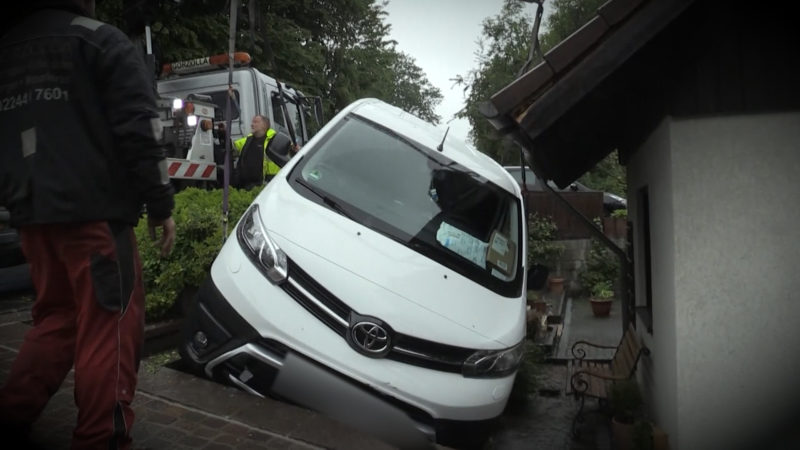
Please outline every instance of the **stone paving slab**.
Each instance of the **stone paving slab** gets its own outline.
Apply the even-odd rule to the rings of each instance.
[[[573,344],[581,339],[602,345],[615,346],[619,344],[622,334],[621,304],[619,300],[614,300],[612,306],[610,315],[606,317],[594,317],[589,299],[568,297],[564,322],[564,330],[555,353],[555,358],[563,360],[572,358],[571,349]],[[585,347],[587,351],[586,359],[594,359],[607,360],[613,358],[614,350],[608,349],[593,349],[589,347]]]
[[[606,450],[611,448],[607,425],[600,422],[587,423],[582,434],[577,439],[572,436],[572,421],[577,413],[578,404],[573,397],[564,396],[563,390],[566,374],[566,366],[562,364],[544,364],[540,367],[541,373],[538,377],[538,392],[530,394],[524,411],[502,415],[499,431],[493,435],[485,450],[528,450],[532,449],[575,450]],[[598,417],[591,420],[603,420]]]

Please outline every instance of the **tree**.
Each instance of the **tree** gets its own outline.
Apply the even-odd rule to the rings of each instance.
[[[427,121],[438,124],[441,118],[435,112],[436,105],[441,102],[443,97],[439,89],[431,85],[421,68],[416,65],[414,58],[404,53],[393,51],[391,55],[393,60],[389,70],[394,76],[393,84],[387,101],[392,104]]]
[[[472,126],[470,137],[476,147],[502,164],[518,164],[519,158],[515,146],[498,134],[494,128],[479,111],[478,106],[515,79],[519,70],[526,62],[531,43],[531,31],[534,20],[532,15],[525,10],[525,3],[518,0],[504,0],[503,7],[498,15],[484,20],[479,52],[477,58],[477,67],[465,76],[456,76],[455,82],[463,86],[466,94],[465,108],[456,115],[468,120]],[[607,0],[550,0],[543,4],[552,11],[542,26],[544,30],[539,36],[542,53],[546,53],[583,25],[596,14],[597,8]],[[618,165],[615,151],[584,176],[581,181],[589,187],[625,195],[625,178],[623,169]],[[535,67],[542,60],[540,55],[535,55],[530,67]]]
[[[396,43],[388,38],[390,26],[385,21],[385,2],[372,0],[340,0],[336,2],[321,0],[243,0],[238,16],[236,49],[251,54],[254,67],[311,95],[322,96],[327,118],[358,98],[374,97],[387,101],[428,120],[439,121],[434,111],[441,98],[440,90],[432,86],[412,58],[395,50]],[[133,37],[141,37],[146,22],[151,25],[158,67],[165,61],[174,61],[227,52],[229,26],[228,22],[229,4],[215,0],[108,0],[97,5],[98,17],[119,27]]]
[[[469,137],[476,147],[502,164],[513,156],[506,150],[506,144],[498,135],[492,126],[478,110],[479,105],[514,79],[517,71],[526,61],[528,53],[527,44],[530,40],[531,17],[525,13],[523,3],[512,0],[505,0],[501,11],[497,16],[485,19],[482,25],[484,35],[480,38],[477,59],[478,67],[470,72],[466,77],[460,76],[455,79],[457,83],[463,85],[467,95],[464,108],[455,116],[467,119],[472,127]]]

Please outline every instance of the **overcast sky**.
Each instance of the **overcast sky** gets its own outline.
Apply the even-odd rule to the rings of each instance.
[[[495,16],[500,12],[503,0],[389,0],[387,7],[388,16],[386,20],[391,26],[390,37],[398,42],[397,49],[415,58],[417,66],[422,68],[432,85],[439,88],[444,98],[436,111],[441,118],[440,125],[443,129],[450,125],[449,136],[457,136],[465,140],[470,129],[469,123],[463,119],[454,120],[447,124],[464,105],[463,87],[453,86],[451,79],[458,75],[466,76],[470,70],[477,65],[475,55],[478,49],[478,41],[482,33],[481,23],[486,18]],[[526,9],[532,16],[536,10],[535,4],[526,4]],[[548,8],[545,2],[545,16]]]

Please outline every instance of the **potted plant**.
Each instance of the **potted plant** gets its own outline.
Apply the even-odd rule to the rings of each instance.
[[[540,313],[546,313],[547,307],[547,303],[537,292],[529,290],[527,294],[527,302],[530,307],[534,310]]]
[[[667,433],[651,421],[642,419],[638,419],[633,426],[632,433],[632,448],[635,450],[669,450],[669,445]]]
[[[612,287],[612,282],[605,280],[596,283],[591,290],[590,302],[594,316],[600,317],[609,315],[614,294]]]
[[[578,281],[580,288],[581,294],[586,297],[593,297],[596,285],[608,283],[613,287],[615,280],[618,280],[620,272],[619,265],[619,261],[615,254],[603,245],[599,239],[592,238],[591,242],[585,262],[578,275]],[[605,290],[613,290],[613,288],[609,288]]]
[[[614,440],[615,448],[622,450],[629,450],[633,448],[634,425],[643,418],[641,412],[643,404],[643,400],[637,382],[632,379],[628,380],[619,380],[614,382],[611,387],[610,395],[612,414],[612,435]]]
[[[669,450],[668,436],[664,431],[645,416],[643,409],[644,402],[638,384],[634,379],[615,381],[611,386],[610,395],[612,414],[612,432],[615,448],[622,450]]]
[[[564,250],[564,245],[555,241],[555,233],[557,229],[555,224],[550,218],[533,214],[528,221],[528,263],[531,270],[536,270],[541,276],[536,280],[541,282],[534,286],[529,286],[529,289],[537,290],[543,288],[545,283],[553,269],[560,269],[559,259]],[[560,278],[563,287],[563,278],[556,276],[552,276],[555,278]]]

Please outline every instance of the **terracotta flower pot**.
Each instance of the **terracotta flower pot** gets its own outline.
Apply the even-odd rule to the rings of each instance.
[[[564,289],[564,285],[565,279],[562,277],[555,276],[551,276],[548,280],[549,291],[554,294],[559,295],[563,293]]]
[[[634,425],[618,421],[616,417],[612,417],[612,434],[616,450],[630,450],[633,446],[632,442],[633,430]]]
[[[608,316],[610,313],[612,303],[611,299],[600,299],[590,298],[593,315],[597,317],[601,317]]]

